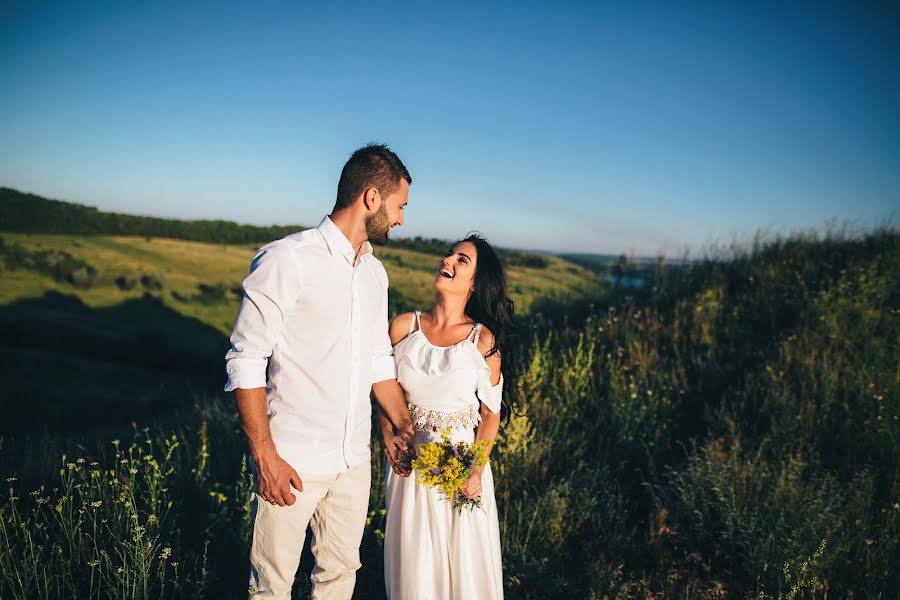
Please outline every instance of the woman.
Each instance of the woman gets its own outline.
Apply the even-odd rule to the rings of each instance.
[[[451,427],[453,441],[494,440],[499,430],[502,399],[503,371],[509,371],[510,359],[509,337],[514,303],[507,297],[505,273],[495,251],[482,237],[472,235],[456,243],[439,264],[434,282],[437,291],[435,304],[429,311],[401,314],[391,321],[390,334],[399,376],[415,427],[414,444],[440,440],[442,430]],[[482,497],[482,507],[458,511],[441,491],[415,483],[415,474],[407,477],[409,467],[396,462],[388,451],[390,462],[385,487],[387,513],[384,548],[386,589],[391,600],[503,598],[498,514],[490,463],[477,468],[460,492],[470,499]],[[390,423],[383,417],[379,420],[387,449],[397,441]]]

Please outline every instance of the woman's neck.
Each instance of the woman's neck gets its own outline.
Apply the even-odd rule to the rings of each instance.
[[[471,320],[465,315],[465,309],[468,298],[463,298],[456,296],[452,296],[439,292],[436,297],[434,305],[429,312],[434,325],[441,328],[449,326],[454,326],[463,323],[467,323]]]

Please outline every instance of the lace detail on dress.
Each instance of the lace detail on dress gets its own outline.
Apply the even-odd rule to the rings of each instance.
[[[440,431],[448,427],[455,429],[473,429],[478,426],[480,419],[480,412],[471,407],[453,411],[449,411],[430,409],[413,404],[409,404],[409,413],[415,429],[423,431]]]

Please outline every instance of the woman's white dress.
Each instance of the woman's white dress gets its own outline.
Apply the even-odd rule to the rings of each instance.
[[[503,597],[501,554],[498,517],[491,470],[489,462],[482,476],[482,508],[458,511],[441,491],[415,483],[415,473],[406,478],[397,476],[388,468],[385,488],[386,508],[386,524],[384,544],[384,562],[387,597],[393,600],[495,599]],[[440,440],[441,431],[449,426],[453,429],[452,440],[472,442],[480,417],[479,402],[483,402],[492,412],[500,412],[502,380],[495,386],[491,385],[491,372],[476,345],[482,326],[476,325],[470,337],[452,346],[440,347],[429,343],[418,324],[418,310],[411,325],[411,333],[394,347],[399,382],[403,388],[415,429],[415,444]]]

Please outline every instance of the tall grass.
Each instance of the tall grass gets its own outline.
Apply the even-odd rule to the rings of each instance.
[[[863,235],[794,236],[736,249],[676,271],[658,270],[657,279],[643,290],[622,290],[594,305],[542,305],[542,313],[522,324],[519,378],[507,391],[520,407],[504,427],[494,456],[507,596],[519,598],[894,598],[900,585],[895,563],[900,547],[900,234],[884,229]],[[208,398],[192,413],[149,430],[137,429],[129,441],[86,449],[69,445],[22,473],[15,452],[3,452],[2,468],[9,491],[0,504],[0,597],[240,597],[246,589],[250,475],[244,460],[242,435],[229,402]],[[383,463],[375,452],[373,485],[357,597],[382,598]],[[300,575],[295,594],[308,592],[307,575]],[[18,448],[16,440],[6,440],[4,448]]]

